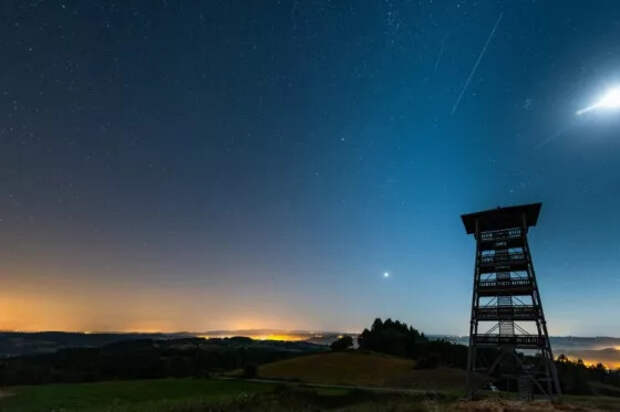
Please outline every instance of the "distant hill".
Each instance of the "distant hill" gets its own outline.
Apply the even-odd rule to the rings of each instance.
[[[206,376],[218,371],[237,369],[288,358],[307,353],[314,353],[327,350],[327,347],[304,342],[258,341],[243,337],[203,339],[204,338],[145,339],[117,341],[98,347],[90,347],[64,348],[52,353],[34,354],[11,357],[0,360],[0,385],[34,384],[58,382],[84,382],[123,379],[140,379],[169,377]]]
[[[187,337],[193,337],[194,335],[186,333],[174,333],[170,334],[160,333],[88,333],[47,331],[49,332],[0,332],[0,358],[47,353],[52,353],[61,349],[70,348],[99,347],[109,344],[118,342],[145,339],[163,340],[166,339],[175,339]]]
[[[52,353],[62,349],[73,348],[95,348],[114,343],[145,339],[160,340],[165,340],[198,337],[203,338],[226,338],[240,336],[249,337],[254,340],[307,342],[318,345],[328,345],[343,334],[336,332],[322,332],[290,331],[267,329],[255,329],[253,330],[225,330],[202,332],[154,333],[96,333],[62,332],[51,331],[47,332],[0,332],[0,358],[39,354]]]
[[[271,329],[241,329],[237,330],[213,330],[193,334],[200,337],[211,338],[239,336],[249,337],[255,340],[271,340],[294,341],[304,341],[321,345],[329,345],[343,335],[348,335],[356,338],[357,334],[353,333],[328,331],[315,331],[293,330]]]
[[[263,340],[274,340],[304,342],[327,346],[344,334],[351,335],[356,342],[357,334],[335,332],[307,331],[295,331],[272,329],[249,329],[247,330],[218,330],[202,332],[154,333],[90,333],[68,332],[0,332],[0,358],[49,353],[68,348],[95,348],[114,343],[143,339],[162,340],[177,339],[194,337],[213,338],[222,338],[238,336],[246,336],[258,341]],[[620,368],[620,351],[613,348],[620,348],[620,338],[608,337],[551,337],[552,346],[556,356],[563,353],[573,359],[581,358],[588,363],[602,362],[612,368]],[[445,339],[452,342],[467,345],[468,337],[443,335],[426,335],[430,339]]]

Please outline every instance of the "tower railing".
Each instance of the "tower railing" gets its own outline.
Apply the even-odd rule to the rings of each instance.
[[[485,242],[489,241],[493,241],[513,239],[517,239],[521,237],[523,233],[521,228],[511,228],[513,229],[503,230],[489,231],[480,233],[480,240]]]
[[[487,280],[478,282],[478,288],[514,288],[532,286],[530,279],[524,278],[515,279],[514,277],[510,279],[502,280],[495,279],[491,280]]]
[[[534,305],[505,305],[501,306],[488,306],[476,308],[478,320],[482,321],[495,320],[522,320],[520,321],[536,320],[538,316],[538,307]]]
[[[523,252],[513,252],[511,253],[500,253],[492,255],[484,255],[480,256],[480,265],[491,265],[511,263],[518,263],[523,262],[527,259]]]
[[[545,345],[545,338],[538,335],[510,335],[488,334],[479,334],[474,336],[474,341],[476,344],[497,346],[504,345],[510,345],[523,347],[524,349],[535,348]]]

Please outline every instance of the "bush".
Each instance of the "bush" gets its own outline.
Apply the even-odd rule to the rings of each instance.
[[[343,336],[331,344],[330,347],[333,351],[343,351],[353,346],[353,340],[351,336]]]

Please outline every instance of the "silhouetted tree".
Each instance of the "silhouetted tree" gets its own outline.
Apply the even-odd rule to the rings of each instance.
[[[345,335],[347,336],[343,336],[335,341],[330,345],[330,348],[334,351],[343,351],[353,346],[353,340],[351,336]]]
[[[467,346],[455,344],[445,340],[429,340],[425,335],[414,328],[398,320],[394,321],[389,318],[383,321],[377,317],[373,323],[370,329],[365,329],[358,337],[359,349],[368,350],[417,359],[416,368],[434,368],[441,365],[462,368],[466,368],[467,356]]]
[[[620,371],[611,371],[607,369],[600,363],[595,366],[588,367],[584,364],[583,360],[579,359],[575,362],[570,361],[566,356],[561,354],[555,362],[563,392],[570,394],[581,394],[583,395],[592,394],[593,392],[590,382],[599,382],[615,386],[620,388]]]
[[[418,353],[419,345],[429,342],[424,335],[412,327],[398,321],[393,321],[388,318],[384,323],[381,319],[377,318],[373,323],[370,330],[366,328],[358,338],[358,342],[360,349],[386,353],[399,356],[415,357]]]

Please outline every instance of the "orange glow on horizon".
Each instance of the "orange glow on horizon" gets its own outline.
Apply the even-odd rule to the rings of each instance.
[[[268,334],[270,335],[262,336],[260,335],[255,337],[251,337],[252,339],[263,340],[267,340],[290,341],[299,341],[307,339],[309,337],[304,336],[285,334]]]
[[[221,338],[242,337],[246,337],[250,338],[254,340],[262,340],[285,341],[302,341],[310,339],[314,337],[320,337],[319,335],[309,334],[302,335],[298,334],[277,333],[267,334],[239,333],[235,334],[233,330],[233,333],[224,335],[210,334],[199,335],[198,337],[206,339],[213,338]]]
[[[250,309],[237,304],[240,297],[211,289],[203,291],[189,285],[177,289],[119,281],[112,285],[96,280],[75,279],[60,282],[55,280],[59,275],[51,269],[45,274],[33,270],[14,271],[19,274],[8,279],[0,296],[0,330],[29,332],[62,331],[84,333],[112,332],[125,333],[152,333],[197,332],[213,330],[247,330],[284,331],[291,330],[306,322],[302,319],[297,319],[288,314],[274,316],[275,308]],[[216,294],[219,299],[209,294]]]
[[[572,362],[577,362],[579,358],[582,360],[585,366],[592,367],[596,366],[599,363],[603,364],[607,369],[613,370],[620,369],[620,361],[613,361],[597,359],[589,358],[583,358],[571,356],[566,357]]]

